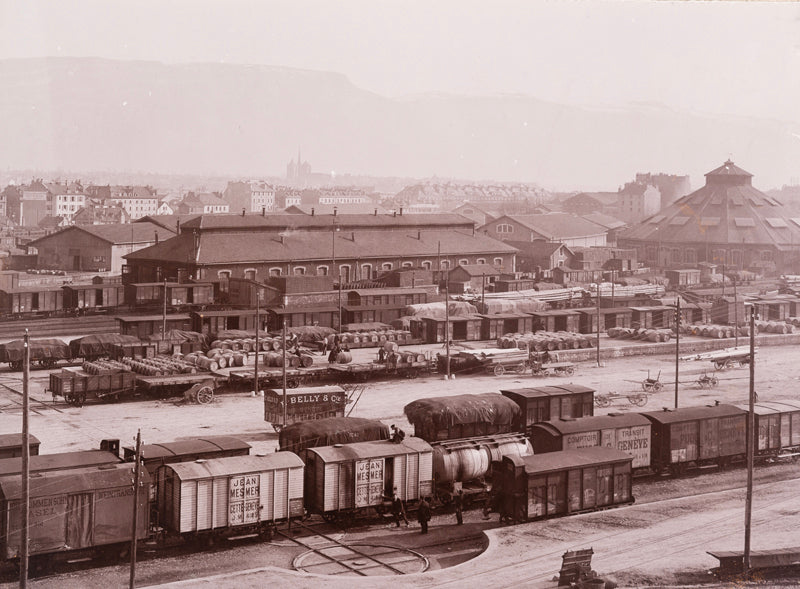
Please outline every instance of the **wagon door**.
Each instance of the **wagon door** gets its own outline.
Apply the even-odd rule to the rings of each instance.
[[[383,497],[384,459],[381,458],[377,459],[363,460],[356,463],[356,486],[355,507],[360,508],[375,505],[382,503]]]
[[[597,505],[600,506],[608,505],[612,503],[613,480],[613,467],[608,466],[606,467],[601,467],[597,469]]]
[[[684,423],[672,423],[670,429],[670,448],[671,452],[670,463],[673,464],[693,461],[697,459],[698,442],[697,437],[697,427],[696,422],[686,422]]]
[[[547,505],[546,501],[547,489],[547,482],[546,477],[542,476],[529,479],[528,486],[528,517],[531,518],[541,517],[545,515]],[[508,492],[513,494],[513,489],[509,489]]]
[[[75,549],[92,546],[93,544],[93,508],[92,493],[80,493],[67,496],[65,519],[65,536],[66,544],[69,549]]]
[[[559,472],[548,475],[547,480],[547,515],[558,515],[566,512],[566,489],[567,481],[566,472]]]
[[[717,458],[719,455],[719,419],[707,419],[700,421],[700,441],[699,454],[700,458],[704,460]]]
[[[783,413],[779,416],[781,417],[780,432],[780,442],[781,448],[785,448],[791,446],[791,437],[790,435],[791,427],[790,423],[791,415],[787,413]]]

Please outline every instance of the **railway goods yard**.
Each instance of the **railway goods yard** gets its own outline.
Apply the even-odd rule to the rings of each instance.
[[[388,345],[390,366],[377,362],[379,347],[348,350],[349,360],[331,372],[327,354],[306,346],[287,361],[287,414],[284,422],[280,369],[266,365],[284,355],[271,351],[261,355],[261,396],[252,393],[254,344],[211,347],[198,362],[199,348],[167,362],[139,348],[137,361],[114,360],[113,348],[85,362],[84,342],[68,335],[76,360],[60,355],[58,369],[47,363],[31,372],[31,431],[41,445],[32,460],[34,489],[69,480],[71,467],[85,476],[101,468],[107,490],[130,487],[132,446],[140,429],[150,498],[140,495],[142,511],[151,515],[141,521],[137,586],[258,587],[374,586],[373,575],[390,576],[397,586],[555,587],[564,552],[592,548],[591,568],[602,578],[622,586],[712,586],[721,582],[707,572],[720,563],[707,552],[741,551],[746,471],[743,467],[750,358],[728,340],[716,341],[716,353],[702,337],[682,335],[679,368],[679,411],[663,411],[675,405],[675,342],[650,343],[647,355],[640,355],[642,342],[600,336],[601,366],[597,366],[594,347],[550,352],[549,362],[570,370],[541,371],[539,354],[497,348],[498,341],[461,342],[450,347],[452,379],[445,379],[442,344]],[[791,335],[761,335],[756,356],[757,444],[752,534],[754,551],[797,546],[799,472],[792,456],[800,445],[800,407],[796,393],[800,372]],[[34,562],[33,587],[108,587],[125,585],[128,573],[124,540],[130,537],[130,523],[102,549],[99,531],[84,541],[95,553],[66,551],[67,562],[54,565],[46,550]],[[257,477],[261,476],[260,516],[244,501],[236,508],[233,493],[222,514],[233,519],[211,524],[222,516],[210,504],[206,526],[201,485],[241,481],[243,498],[258,496]],[[21,372],[0,372],[0,432],[20,431]],[[122,369],[138,381],[125,395],[97,395]],[[422,497],[431,497],[433,512],[428,535],[421,534],[416,512]],[[389,501],[393,486],[405,504],[409,525],[396,527]],[[700,427],[700,441],[682,455],[673,444],[692,427]],[[171,502],[178,481],[197,490],[191,503]],[[361,418],[365,430],[357,434],[355,424],[342,439],[341,415]],[[452,503],[460,488],[464,494],[464,526],[457,525]],[[4,529],[4,558],[12,557],[14,536]],[[15,458],[0,460],[3,475],[19,471]],[[390,424],[408,434],[398,444],[388,440]],[[8,561],[1,580],[11,586],[16,572]],[[46,540],[72,546],[68,530]],[[282,493],[266,496],[265,477]],[[4,497],[14,493],[0,477]],[[106,516],[95,506],[94,524]],[[76,385],[88,394],[76,400]],[[355,475],[355,488],[343,483]]]

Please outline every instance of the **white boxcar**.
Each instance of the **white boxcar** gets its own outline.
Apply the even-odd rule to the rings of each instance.
[[[385,497],[391,497],[394,487],[404,502],[416,502],[422,497],[432,497],[433,491],[432,447],[421,438],[409,437],[398,443],[387,440],[363,442],[307,449],[306,480],[306,506],[311,512],[331,515],[340,512],[349,512],[382,505]]]
[[[303,463],[297,455],[287,452],[277,452],[266,456],[239,456],[163,465],[159,470],[165,486],[163,503],[159,506],[162,525],[174,533],[224,532],[227,528],[238,533],[244,527],[263,528],[265,524],[303,515]]]

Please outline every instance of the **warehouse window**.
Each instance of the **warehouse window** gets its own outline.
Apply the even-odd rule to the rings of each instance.
[[[317,276],[328,276],[329,274],[329,267],[324,265],[320,265],[322,266],[317,266],[316,271]]]
[[[484,258],[478,258],[476,261],[477,264],[484,264],[486,263],[486,259]]]
[[[449,260],[442,260],[440,263],[440,269],[445,270],[449,270],[450,266],[450,264]]]
[[[306,268],[301,266],[299,267],[295,267],[293,271],[295,276],[296,275],[305,275],[306,273]]]
[[[497,227],[497,233],[499,233],[510,234],[514,232],[514,228],[512,225],[508,224],[499,224]]]
[[[364,279],[371,279],[372,277],[372,264],[363,264],[361,267],[361,278]]]
[[[499,257],[495,258],[494,257],[493,265],[495,266],[502,267],[503,265],[503,259]]]
[[[269,269],[269,275],[272,276],[281,276],[282,274],[282,269],[278,267],[274,267]]]
[[[458,263],[458,265],[463,266],[463,265],[467,265],[469,263],[467,259],[460,259]]]
[[[386,271],[391,270],[392,270],[393,266],[394,265],[390,262],[387,262],[382,264],[382,270]]]
[[[413,263],[411,262],[403,262],[402,264],[402,268],[411,268],[413,267]]]
[[[428,270],[430,270],[432,266],[432,265],[431,261],[425,260],[427,261],[423,261],[421,265],[423,269]]]
[[[255,280],[256,274],[256,269],[250,268],[249,269],[245,269],[244,274],[244,278],[248,280]]]

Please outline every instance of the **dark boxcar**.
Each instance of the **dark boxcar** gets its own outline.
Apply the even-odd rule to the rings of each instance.
[[[44,472],[30,479],[30,497],[29,522],[31,555],[78,551],[131,541],[134,492],[132,485],[135,465],[122,463],[97,467]],[[19,557],[20,544],[22,481],[18,474],[0,478],[0,549],[5,560]],[[139,505],[136,529],[139,540],[147,537],[149,529],[149,475],[143,470],[140,478],[142,482],[137,498]]]
[[[0,434],[0,458],[5,458],[20,457],[22,454],[22,433],[12,433],[10,434]],[[29,451],[30,455],[35,455],[39,454],[40,441],[34,436],[29,434],[28,439]]]
[[[755,432],[754,447],[756,456],[777,456],[784,452],[800,450],[800,402],[791,400],[756,403],[754,407]],[[742,410],[749,411],[749,406],[739,405]]]
[[[340,513],[349,513],[363,509],[382,506],[385,497],[391,495],[395,487],[401,499],[407,503],[433,496],[432,447],[420,438],[410,437],[398,443],[390,441],[376,441],[312,448],[308,449],[305,475],[306,505],[310,512],[332,517]]]
[[[615,448],[628,454],[633,458],[633,469],[648,469],[651,464],[651,422],[638,414],[621,414],[617,413],[602,416],[595,416],[578,419],[559,419],[532,425],[530,434],[535,454],[566,450],[574,450],[593,447]]]
[[[124,302],[124,286],[121,284],[96,283],[98,284],[76,284],[64,286],[64,305],[65,309],[77,309],[110,308],[121,306]]]
[[[514,432],[514,423],[519,423],[520,407],[512,400],[498,393],[483,393],[419,399],[405,406],[404,411],[407,418],[414,427],[414,435],[429,442]]]
[[[34,312],[50,314],[64,310],[62,286],[29,286],[24,288],[8,289],[0,292],[0,310],[5,314],[18,314]]]
[[[272,424],[276,429],[284,425],[305,421],[334,417],[343,417],[347,399],[346,391],[338,386],[323,386],[292,389],[286,393],[286,423],[284,423],[284,414],[283,395],[282,391],[270,389],[265,390],[264,401],[264,420]]]
[[[579,385],[570,384],[566,385],[500,390],[501,394],[511,399],[521,407],[520,422],[514,425],[520,431],[529,432],[530,426],[536,423],[563,418],[579,418],[593,415],[594,399],[595,390]]]
[[[158,466],[171,463],[192,461],[206,459],[248,455],[251,448],[249,444],[237,438],[228,436],[216,436],[204,438],[156,444],[144,444],[141,448],[142,461],[148,471],[152,474]],[[123,447],[125,461],[135,461],[135,447]]]
[[[308,448],[367,441],[385,440],[389,439],[389,428],[381,421],[363,418],[351,417],[334,417],[323,419],[303,422],[290,425],[280,431],[279,438],[279,450],[298,453],[304,460],[305,454],[304,450]]]
[[[570,450],[530,456],[508,456],[503,458],[501,472],[495,476],[496,488],[500,501],[501,515],[509,516],[516,521],[559,516],[628,504],[634,501],[632,490],[632,459],[628,454],[612,448],[585,448],[580,450]]]
[[[689,465],[719,464],[723,466],[737,459],[744,458],[746,450],[747,411],[731,405],[721,404],[713,406],[699,406],[642,413],[652,424],[652,468],[657,472],[669,467],[676,474],[685,471]]]
[[[87,451],[78,451],[50,454],[46,454],[31,456],[29,469],[31,473],[101,466],[121,462],[120,458],[111,452],[99,450],[91,450]],[[22,462],[20,457],[0,459],[0,477],[14,474],[19,475],[22,471]]]

